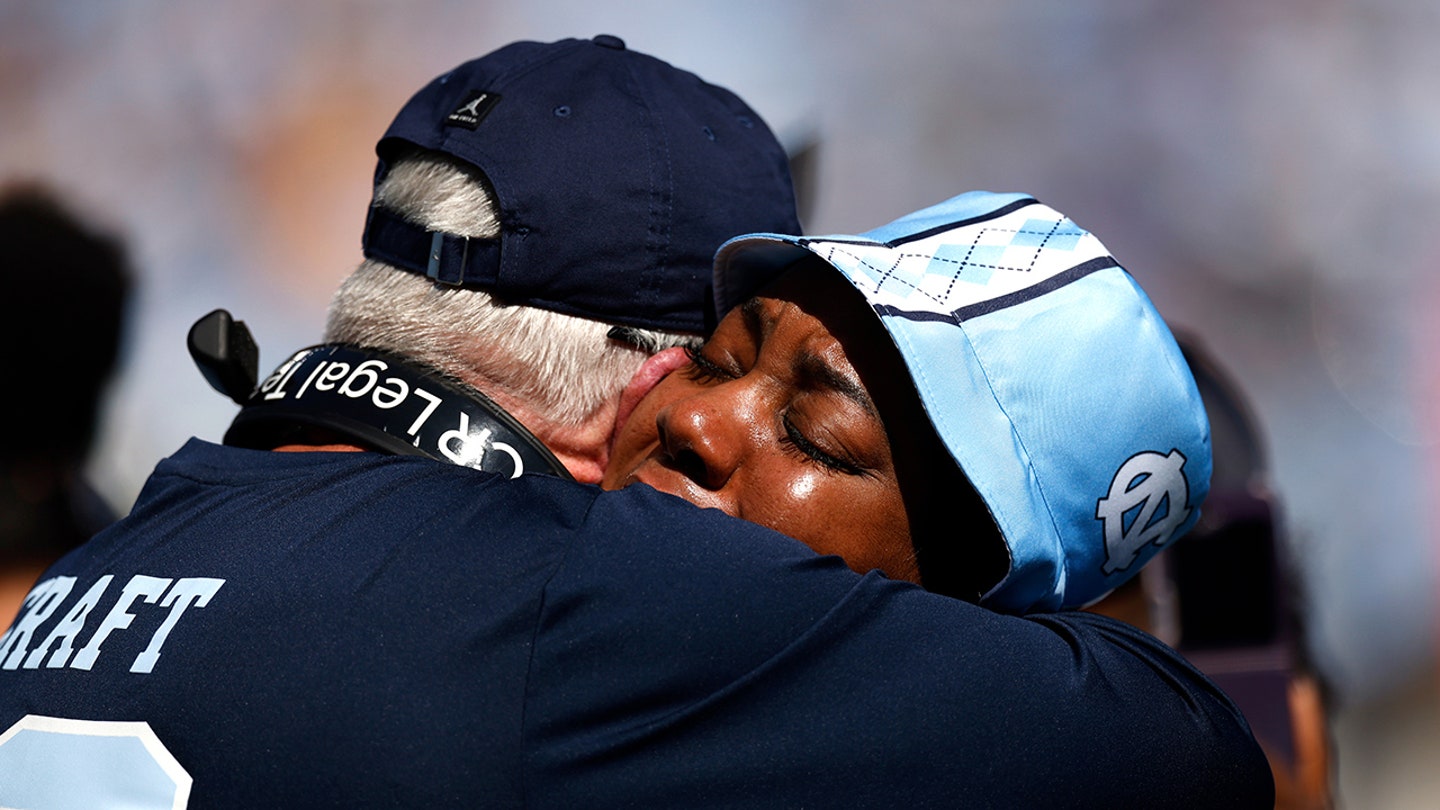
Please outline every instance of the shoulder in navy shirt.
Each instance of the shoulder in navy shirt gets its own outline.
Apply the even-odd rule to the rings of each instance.
[[[131,514],[47,571],[0,648],[0,806],[25,806],[62,796],[96,804],[114,790],[188,791],[192,807],[913,806],[1266,806],[1272,802],[1268,767],[1233,704],[1165,646],[1124,625],[1085,613],[1009,618],[872,574],[863,577],[781,535],[640,487],[613,493],[541,476],[510,480],[425,459],[357,453],[270,453],[192,442],[157,467]],[[116,782],[97,761],[131,775]]]

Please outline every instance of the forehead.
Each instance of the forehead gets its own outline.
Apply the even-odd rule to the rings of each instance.
[[[861,348],[870,341],[887,340],[876,316],[857,291],[832,268],[815,259],[798,262],[737,309],[741,317],[750,322],[777,319],[787,303],[805,315],[818,320],[828,333],[845,344],[847,350]]]
[[[814,346],[834,341],[844,361],[862,375],[866,386],[899,377],[904,379],[903,362],[876,315],[860,294],[831,267],[816,259],[798,263],[736,310],[731,317],[739,317],[750,332],[763,339],[772,336],[781,325],[801,323],[812,331],[808,341]]]
[[[796,302],[778,297],[756,296],[738,307],[737,318],[744,323],[742,340],[753,340],[757,345],[764,365],[770,374],[781,373],[802,390],[834,392],[846,397],[872,417],[881,418],[866,386],[849,358],[846,347],[824,322]]]
[[[726,327],[743,329],[767,351],[784,355],[778,359],[812,382],[839,390],[858,402],[863,399],[865,409],[889,425],[911,425],[925,416],[902,360],[877,316],[859,293],[832,268],[817,260],[800,262],[728,316]]]

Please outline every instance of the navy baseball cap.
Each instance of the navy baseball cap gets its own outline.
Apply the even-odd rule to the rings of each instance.
[[[408,101],[377,145],[377,185],[402,150],[412,146],[444,153],[483,172],[499,200],[501,235],[488,241],[429,231],[372,204],[362,244],[366,256],[431,278],[438,283],[486,290],[506,301],[634,327],[701,332],[711,327],[711,259],[719,245],[736,234],[753,231],[800,232],[787,156],[764,121],[736,95],[658,59],[628,49],[618,37],[603,35],[587,40],[513,43],[437,77]]]
[[[1137,572],[1152,556],[1193,527],[1210,486],[1212,467],[1209,421],[1194,378],[1170,330],[1145,293],[1097,239],[1066,216],[1026,195],[971,191],[857,236],[750,235],[729,241],[716,255],[716,302],[721,312],[742,301],[795,261],[822,259],[865,297],[901,355],[936,434],[988,507],[1011,557],[1008,573],[980,602],[1010,612],[1072,608],[1094,602]]]

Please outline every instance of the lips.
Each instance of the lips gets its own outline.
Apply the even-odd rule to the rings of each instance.
[[[657,353],[648,358],[636,372],[622,393],[617,410],[615,425],[615,435],[620,435],[634,410],[643,398],[671,373],[689,363],[689,357],[684,348],[674,347]]]

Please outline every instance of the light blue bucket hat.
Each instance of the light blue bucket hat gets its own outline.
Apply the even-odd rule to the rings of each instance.
[[[1011,564],[1005,578],[981,598],[984,605],[1015,613],[1078,607],[1095,601],[1136,573],[1153,555],[1194,526],[1209,485],[1212,467],[1208,421],[1191,373],[1168,327],[1136,281],[1108,253],[1098,239],[1065,216],[1026,195],[971,191],[858,236],[745,235],[726,242],[715,256],[715,300],[722,315],[798,259],[814,254],[838,270],[869,302],[901,353],[933,428],[986,504],[1007,546]]]

